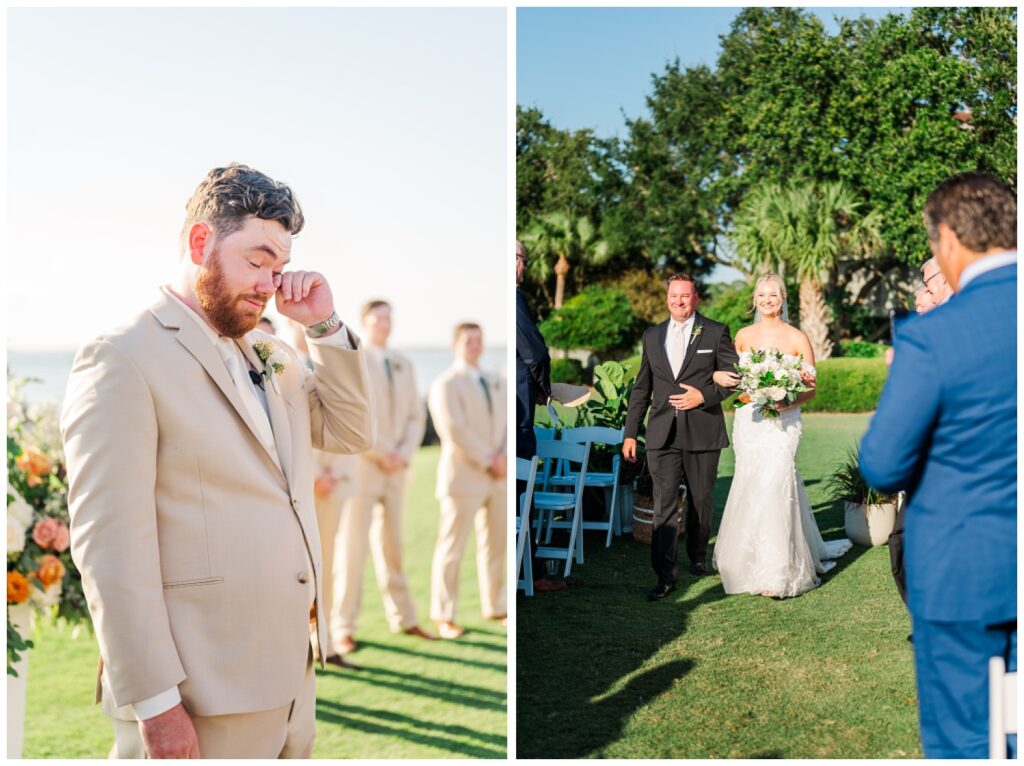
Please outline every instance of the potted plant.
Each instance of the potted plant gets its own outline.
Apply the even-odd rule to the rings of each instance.
[[[835,466],[825,488],[830,499],[844,502],[845,512],[845,531],[850,540],[858,544],[870,547],[885,544],[895,525],[897,496],[882,493],[870,488],[859,471],[859,456],[856,449],[850,449],[842,461]]]

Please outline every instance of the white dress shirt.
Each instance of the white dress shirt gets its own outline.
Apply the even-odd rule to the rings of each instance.
[[[1017,251],[1002,251],[978,259],[964,268],[960,275],[958,291],[963,290],[970,281],[987,272],[1017,262]]]

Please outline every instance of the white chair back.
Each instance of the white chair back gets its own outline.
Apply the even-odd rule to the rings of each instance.
[[[989,759],[1007,759],[1007,735],[1017,733],[1017,716],[1016,671],[1007,673],[1003,657],[992,657],[989,662],[989,693],[990,721],[989,726],[990,750]]]

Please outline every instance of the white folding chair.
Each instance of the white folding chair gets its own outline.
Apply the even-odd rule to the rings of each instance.
[[[516,458],[516,481],[526,481],[525,491],[520,495],[518,513],[516,519],[516,559],[517,589],[523,589],[526,596],[534,595],[532,564],[532,558],[529,523],[529,512],[531,507],[539,458],[535,456],[530,460]],[[518,577],[522,571],[522,578]]]
[[[564,428],[561,437],[563,442],[567,442],[609,445],[616,448],[613,454],[610,473],[588,470],[585,476],[585,486],[604,489],[607,517],[600,521],[582,521],[582,529],[607,531],[605,547],[610,546],[613,534],[622,535],[621,521],[618,507],[619,499],[619,476],[621,465],[621,456],[616,449],[624,442],[624,427],[617,429],[607,427],[591,426],[587,427]],[[559,472],[549,477],[549,484],[555,486],[568,486],[574,482],[575,478],[571,471],[566,470],[564,461],[560,461]],[[548,526],[549,538],[551,526],[559,526],[559,522]]]
[[[1003,657],[991,657],[989,663],[989,704],[990,708],[989,739],[990,759],[1007,759],[1007,735],[1017,733],[1016,671],[1007,673]]]
[[[579,466],[574,483],[563,487],[566,491],[534,491],[533,505],[539,516],[562,512],[565,516],[565,525],[569,531],[569,540],[565,548],[549,545],[550,539],[543,546],[538,545],[536,552],[537,558],[566,560],[563,577],[568,577],[574,557],[577,563],[583,563],[582,502],[584,483],[582,477],[586,474],[589,457],[590,446],[559,441],[538,442],[538,457],[551,462],[563,460]]]

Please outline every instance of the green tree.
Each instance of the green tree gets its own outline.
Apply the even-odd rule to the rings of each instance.
[[[586,349],[600,357],[606,355],[631,349],[638,339],[639,324],[633,313],[629,299],[622,291],[591,285],[569,300],[540,324],[539,329],[550,347],[563,350]]]
[[[769,183],[755,189],[744,202],[736,215],[734,236],[738,249],[750,263],[753,270],[774,270],[785,278],[788,272],[799,284],[800,326],[809,338],[816,359],[827,359],[833,351],[830,328],[831,318],[824,292],[825,286],[836,282],[839,263],[845,259],[864,259],[880,246],[878,215],[867,211],[848,186],[838,182],[819,184],[804,182],[785,186]]]
[[[575,268],[575,280],[577,284],[585,284],[587,266],[599,265],[607,260],[608,252],[607,243],[599,239],[593,223],[588,217],[575,217],[562,212],[551,212],[540,215],[520,237],[530,254],[531,259],[530,272],[542,286],[549,283],[552,273],[555,278],[555,288],[550,303],[556,309],[561,308],[564,302],[566,281],[571,269]]]

